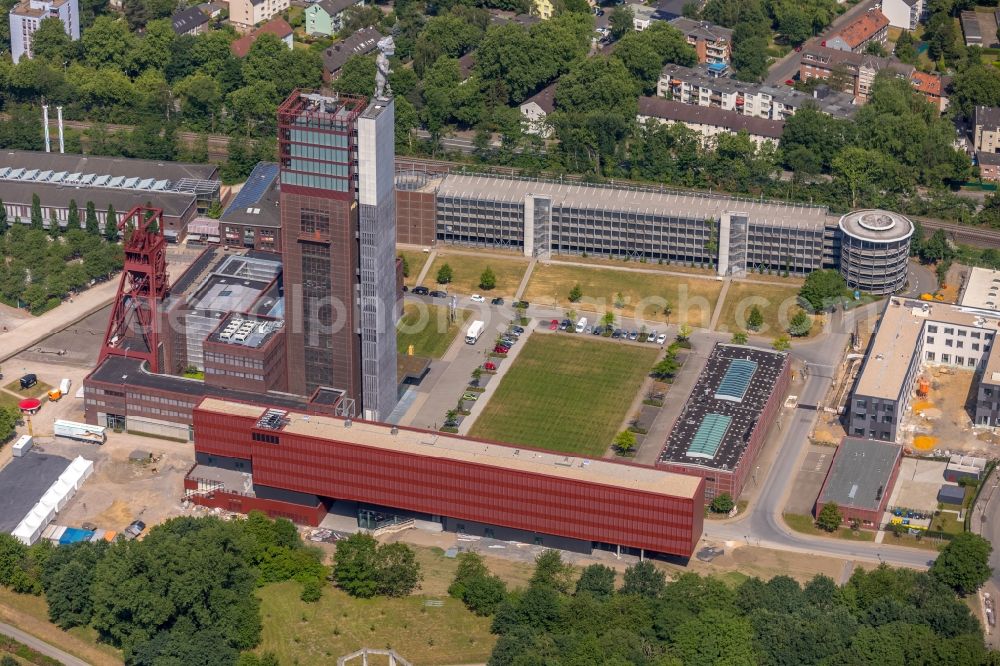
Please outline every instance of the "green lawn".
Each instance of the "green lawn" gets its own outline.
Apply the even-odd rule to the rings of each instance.
[[[429,254],[419,251],[397,250],[397,256],[405,258],[408,269],[408,274],[404,279],[404,283],[407,287],[411,288],[416,285],[416,280],[429,257]]]
[[[470,310],[462,309],[457,310],[458,320],[454,322],[448,321],[448,307],[419,303],[406,303],[397,330],[397,353],[407,355],[410,344],[414,346],[413,355],[439,359],[445,352],[471,314]]]
[[[792,317],[799,309],[796,303],[799,286],[793,285],[748,283],[735,281],[730,284],[717,326],[717,330],[729,332],[737,330],[746,330],[747,319],[753,306],[758,306],[764,318],[764,325],[754,335],[774,337],[785,332]]]
[[[45,382],[37,381],[35,385],[28,389],[24,390],[20,390],[20,377],[3,387],[16,394],[20,399],[29,398],[41,398],[47,394],[53,387]]]
[[[669,317],[670,324],[682,322],[699,327],[708,327],[722,286],[720,281],[694,275],[686,276],[673,275],[652,270],[632,270],[539,263],[535,267],[523,298],[531,303],[573,309],[596,320],[593,313],[603,313],[610,310],[620,317],[639,317],[652,323],[665,321],[662,309],[664,302],[668,303],[672,311]],[[578,303],[570,303],[568,296],[575,284],[580,284],[583,295]],[[623,307],[615,307],[620,293]]]
[[[658,350],[568,334],[550,334],[536,333],[527,341],[472,429],[472,436],[576,454],[601,456],[606,450],[620,426],[644,378],[655,361]]]
[[[320,602],[306,603],[299,600],[302,585],[293,581],[269,585],[259,590],[263,623],[262,641],[258,651],[274,651],[282,665],[335,664],[337,658],[364,647],[393,648],[413,664],[460,664],[485,662],[489,657],[496,639],[489,631],[491,619],[478,617],[466,610],[460,601],[444,596],[433,596],[443,602],[441,607],[426,606],[423,594],[402,598],[355,599],[331,586],[325,587]]]
[[[498,296],[510,299],[514,296],[528,266],[528,258],[500,258],[493,256],[481,256],[444,252],[439,252],[424,281],[424,286],[435,288],[438,270],[447,263],[453,271],[453,279],[448,290],[464,294],[479,293],[490,298]],[[487,266],[494,271],[496,283],[494,289],[487,291],[479,287],[480,277]]]
[[[870,530],[859,530],[855,532],[848,527],[842,527],[837,532],[829,533],[817,527],[812,516],[808,515],[794,514],[784,513],[783,517],[786,523],[791,529],[802,533],[856,541],[874,541],[875,536],[875,532]]]

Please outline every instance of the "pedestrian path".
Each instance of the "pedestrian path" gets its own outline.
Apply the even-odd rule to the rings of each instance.
[[[537,257],[533,257],[528,266],[522,278],[514,298],[517,301],[521,300],[529,282],[534,269],[537,264]]]
[[[717,300],[716,305],[709,326],[709,330],[715,330],[726,300],[727,295],[732,279],[728,277],[724,280],[723,285]]]
[[[430,269],[433,264],[437,254],[437,250],[435,249],[430,252],[415,282],[415,285],[422,285]]]

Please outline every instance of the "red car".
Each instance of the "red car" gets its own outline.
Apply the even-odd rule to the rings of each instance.
[[[502,345],[496,345],[494,349],[494,352],[500,354],[506,354],[508,353],[510,348]]]
[[[559,321],[555,319],[554,319],[550,321],[549,329],[550,331],[554,331],[558,330],[559,325]]]
[[[795,82],[794,81],[793,79],[789,79],[785,81],[785,84],[789,86],[793,86]]]
[[[496,371],[497,367],[495,363],[490,362],[486,362],[483,367],[485,371]]]

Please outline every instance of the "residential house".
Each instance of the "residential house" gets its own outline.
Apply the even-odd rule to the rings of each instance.
[[[996,182],[1000,181],[1000,154],[989,152],[976,152],[976,161],[979,167],[981,179]]]
[[[356,55],[367,55],[376,49],[378,41],[385,36],[374,28],[362,28],[344,39],[334,44],[323,52],[324,71],[323,75],[324,81],[331,81],[339,77],[341,69],[350,58]]]
[[[889,26],[911,31],[916,29],[923,15],[924,9],[924,0],[882,0],[881,11],[889,21]]]
[[[802,51],[799,74],[802,81],[816,78],[841,80],[844,91],[852,94],[861,102],[866,102],[876,75],[882,71],[887,71],[911,81],[916,68],[893,58],[883,58],[867,54],[838,50],[820,46],[807,47]]]
[[[227,10],[227,5],[223,2],[218,1],[216,2],[208,2],[197,5],[198,9],[211,19],[218,18],[220,17],[223,11]]]
[[[733,30],[715,25],[705,21],[700,21],[684,17],[679,17],[669,20],[670,24],[684,34],[688,44],[695,48],[699,63],[730,63],[731,49]]]
[[[77,0],[21,0],[9,11],[10,45],[13,62],[17,64],[21,57],[32,57],[33,36],[39,27],[41,21],[46,18],[58,18],[62,23],[66,33],[74,42],[80,38],[80,14]]]
[[[205,33],[208,29],[209,18],[203,13],[199,7],[189,7],[174,14],[171,18],[173,29],[176,35],[196,35]]]
[[[470,51],[459,58],[458,61],[460,77],[460,82],[465,83],[471,76],[474,70],[475,60],[475,51]]]
[[[662,13],[657,7],[651,7],[641,3],[629,3],[628,7],[632,9],[633,13],[633,28],[637,31],[642,31],[649,27],[655,21],[664,21],[672,17]]]
[[[716,142],[715,137],[721,134],[737,134],[744,131],[759,147],[769,141],[777,146],[783,131],[784,121],[767,119],[744,115],[736,111],[725,110],[718,108],[697,106],[657,97],[640,97],[638,103],[637,121],[641,123],[656,122],[666,124],[681,124],[700,134],[706,147],[713,147]]]
[[[532,0],[532,6],[533,14],[544,20],[551,18],[554,14],[555,7],[552,0]]]
[[[973,147],[976,152],[1000,153],[1000,107],[993,107],[977,106],[974,111],[973,118]]]
[[[231,52],[238,58],[242,58],[246,56],[254,43],[262,34],[270,34],[274,35],[290,49],[293,49],[293,28],[283,19],[278,17],[269,21],[259,28],[235,41],[230,44]]]
[[[711,76],[703,66],[695,69],[669,63],[662,70],[657,86],[657,95],[686,104],[738,112],[743,115],[773,120],[785,120],[803,106],[809,104],[832,116],[840,118],[852,118],[856,110],[852,97],[825,87],[818,89],[811,95],[786,86],[775,86],[742,82],[729,78]]]
[[[364,0],[321,0],[309,5],[304,12],[305,20],[305,32],[309,35],[319,35],[330,36],[336,34],[342,29],[346,11],[352,6],[365,4]]]
[[[288,9],[290,5],[290,0],[229,0],[229,21],[240,34],[247,34],[253,31],[254,27],[259,24],[268,21],[281,12]]]
[[[862,54],[871,43],[876,43],[885,48],[887,42],[889,22],[885,15],[877,9],[872,9],[867,12],[825,40],[822,45],[828,48]]]
[[[924,95],[928,102],[932,104],[938,111],[942,113],[947,109],[948,103],[948,98],[944,92],[947,88],[947,84],[944,78],[937,74],[918,71],[914,71],[910,78],[911,83],[916,91]]]
[[[553,129],[547,121],[547,117],[555,110],[554,103],[555,86],[554,82],[520,104],[520,110],[527,132],[545,138],[551,136]]]

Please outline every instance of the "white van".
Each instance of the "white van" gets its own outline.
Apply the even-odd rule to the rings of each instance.
[[[473,345],[478,341],[485,329],[485,325],[483,321],[476,320],[470,325],[465,337],[466,344]]]
[[[584,317],[579,319],[577,323],[575,329],[576,333],[583,333],[587,326],[588,322],[587,318]]]

